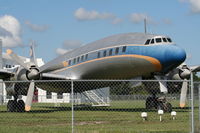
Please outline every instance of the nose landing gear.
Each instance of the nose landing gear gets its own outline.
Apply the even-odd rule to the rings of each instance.
[[[146,100],[146,108],[147,110],[151,109],[155,109],[160,110],[160,109],[164,111],[165,112],[170,112],[172,111],[172,107],[171,103],[168,102],[166,98],[167,97],[156,97],[154,94],[153,96],[149,96]]]

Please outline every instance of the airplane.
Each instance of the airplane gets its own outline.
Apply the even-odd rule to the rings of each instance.
[[[40,67],[37,66],[37,62],[35,61],[34,48],[31,47],[32,53],[29,63],[24,63],[21,58],[10,49],[7,50],[7,54],[16,62],[21,65],[13,73],[5,70],[0,71],[1,76],[4,81],[8,80],[11,81],[30,81],[26,85],[14,82],[11,83],[5,82],[7,93],[14,96],[14,100],[10,100],[7,105],[7,110],[11,112],[17,111],[30,111],[31,107],[32,99],[35,86],[40,88],[44,88],[49,91],[71,93],[71,80],[97,80],[118,79],[116,80],[125,79],[133,79],[139,77],[143,79],[152,78],[157,79],[159,83],[160,92],[167,93],[168,90],[165,84],[159,81],[162,77],[178,80],[182,79],[187,80],[191,72],[196,72],[200,70],[199,65],[192,68],[187,67],[187,65],[180,65],[186,60],[186,52],[172,41],[170,37],[164,35],[160,35],[145,33],[122,33],[120,34],[112,35],[80,47],[64,54],[56,58]],[[102,86],[94,84],[84,84],[80,85],[75,85],[74,90],[75,93],[79,92],[83,92],[88,90],[97,89],[96,87],[105,87],[109,84],[102,84]],[[187,82],[182,82],[180,106],[184,107],[186,98],[187,88]],[[51,82],[34,82],[38,80],[62,80],[65,85],[61,84],[57,84],[53,86]],[[25,103],[21,100],[17,100],[19,95],[27,95],[27,99]],[[150,101],[156,101],[154,96],[146,99],[146,105],[148,105]],[[171,108],[171,105],[167,104],[167,108]]]

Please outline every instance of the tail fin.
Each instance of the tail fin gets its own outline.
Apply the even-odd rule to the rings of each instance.
[[[37,67],[37,62],[35,56],[35,42],[33,41],[31,41],[30,48],[30,62],[36,65]]]

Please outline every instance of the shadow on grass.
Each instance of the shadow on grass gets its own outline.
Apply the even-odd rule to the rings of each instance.
[[[157,112],[157,110],[155,109],[148,110],[144,108],[120,108],[104,107],[95,107],[87,106],[84,106],[80,107],[74,107],[74,111],[97,111],[114,112]],[[28,113],[47,113],[56,112],[67,111],[71,112],[71,107],[58,107],[42,106],[38,106],[37,109],[38,107],[37,111],[36,109],[29,111],[31,112],[25,112]],[[172,109],[178,112],[189,112],[190,110],[190,108],[189,107],[183,108],[177,107],[175,107]],[[4,113],[7,111],[0,111],[0,113]],[[36,107],[35,105],[34,107]]]

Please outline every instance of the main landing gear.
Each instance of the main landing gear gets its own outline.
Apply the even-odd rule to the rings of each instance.
[[[165,112],[171,112],[172,111],[172,107],[171,103],[167,102],[166,98],[164,97],[156,97],[154,94],[153,96],[149,96],[146,100],[146,109],[149,109],[147,110],[151,109],[155,109],[160,110],[160,109],[164,111]]]
[[[25,110],[25,104],[23,100],[17,100],[18,98],[18,96],[14,96],[14,100],[9,100],[7,104],[7,111],[10,112],[24,112]]]

